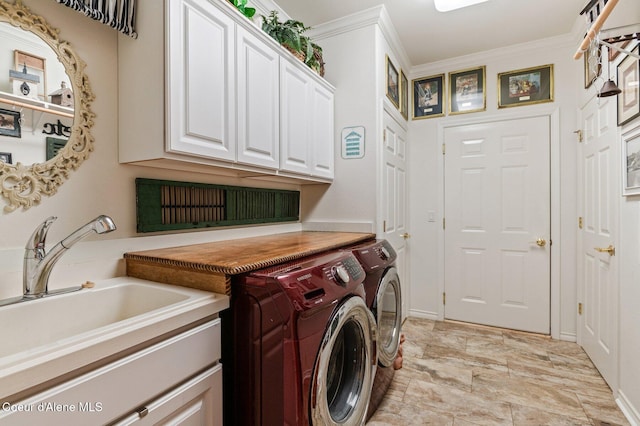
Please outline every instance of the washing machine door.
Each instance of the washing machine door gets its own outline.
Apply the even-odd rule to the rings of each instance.
[[[367,411],[376,365],[376,330],[375,319],[361,297],[351,297],[342,303],[331,318],[321,344],[315,363],[311,386],[309,406],[310,423],[314,425],[363,425]]]
[[[376,319],[378,330],[378,338],[377,342],[378,352],[378,361],[382,367],[388,367],[392,365],[397,355],[400,337],[402,318],[402,300],[400,280],[397,271],[396,267],[391,267],[385,273],[378,287],[375,302]]]

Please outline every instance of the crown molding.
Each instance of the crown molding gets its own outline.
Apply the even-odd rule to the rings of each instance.
[[[507,47],[478,52],[471,54],[429,63],[418,65],[411,67],[410,72],[411,77],[430,73],[436,70],[459,68],[475,63],[485,63],[489,62],[512,55],[521,55],[530,52],[542,50],[546,50],[553,51],[559,48],[566,48],[570,53],[569,57],[573,56],[571,50],[575,48],[576,40],[574,33],[564,35],[546,38],[513,45]]]
[[[321,24],[312,27],[307,33],[316,41],[375,25],[378,25],[384,37],[401,63],[410,64],[407,54],[401,42],[397,32],[384,5],[380,5]]]

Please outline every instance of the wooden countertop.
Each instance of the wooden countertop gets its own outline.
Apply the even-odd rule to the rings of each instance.
[[[333,232],[309,232],[305,231],[199,244],[128,253],[124,255],[127,265],[127,275],[155,281],[230,294],[230,276],[267,267],[375,238],[375,234],[365,233]]]

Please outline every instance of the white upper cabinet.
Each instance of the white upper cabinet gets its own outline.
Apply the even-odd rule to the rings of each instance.
[[[320,177],[333,178],[334,99],[332,91],[314,79],[310,79],[294,59],[281,58],[281,102],[280,106],[281,122],[281,145],[280,166],[283,170]]]
[[[235,78],[234,55],[235,25],[232,19],[222,13],[208,1],[200,0],[168,1],[167,62],[168,113],[166,151],[226,160],[236,160],[235,130]]]
[[[333,92],[319,84],[312,85],[312,104],[311,135],[310,135],[312,154],[312,160],[311,164],[312,168],[311,174],[315,176],[330,178],[334,178],[334,143],[326,143],[334,140],[334,97]]]
[[[140,2],[138,20],[138,40],[119,35],[118,54],[119,80],[119,162],[174,169],[241,176],[280,176],[305,181],[330,182],[333,178],[334,111],[333,96],[334,88],[278,44],[225,0],[165,0],[164,10],[151,2]]]
[[[238,25],[237,32],[237,62],[238,70],[237,74],[238,114],[237,118],[238,126],[238,161],[248,164],[257,164],[272,168],[278,168],[279,148],[279,99],[280,95],[279,86],[279,54],[274,48],[260,40]]]
[[[311,87],[311,81],[292,64],[286,59],[281,59],[281,108],[281,145],[282,149],[280,161],[281,169],[289,171],[310,174],[311,170],[310,161],[310,144],[299,142],[309,140],[311,135],[310,123],[311,113],[310,109]]]

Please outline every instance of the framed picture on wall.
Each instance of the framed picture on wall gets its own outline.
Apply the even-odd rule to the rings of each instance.
[[[635,195],[640,194],[640,124],[633,129],[627,132],[622,135],[622,159],[623,181],[623,190],[622,192],[624,196]]]
[[[393,64],[388,56],[386,56],[386,85],[387,87],[386,94],[390,101],[399,109],[400,102],[399,75],[396,67]]]
[[[481,67],[463,70],[449,73],[449,100],[448,105],[450,114],[455,114],[468,113],[486,110],[486,85],[485,80],[486,66]]]
[[[0,135],[15,137],[19,138],[21,137],[20,114],[18,111],[0,109]]]
[[[549,102],[553,102],[554,91],[553,64],[537,67],[517,70],[498,74],[498,107],[502,108],[540,103]]]
[[[602,53],[601,45],[598,45],[597,50],[593,51],[590,47],[583,55],[584,59],[584,75],[585,79],[584,84],[585,89],[590,87],[596,78],[601,75],[602,66],[601,64],[600,57]]]
[[[412,84],[413,90],[413,120],[444,116],[444,96],[445,74],[436,75],[413,80]]]
[[[409,105],[408,99],[409,97],[408,80],[403,71],[401,69],[400,74],[400,111],[403,117],[407,120],[408,118],[408,103]]]
[[[0,161],[4,162],[6,164],[13,164],[12,161],[12,153],[2,152],[0,152]]]
[[[618,126],[622,125],[632,120],[640,115],[640,88],[638,84],[640,80],[640,61],[632,56],[628,56],[617,66],[617,75],[618,87],[623,91],[617,95],[618,103]],[[638,45],[632,52],[638,52]]]

